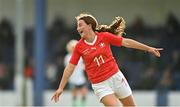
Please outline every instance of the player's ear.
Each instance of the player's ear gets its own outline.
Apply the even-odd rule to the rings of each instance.
[[[92,28],[92,25],[90,24],[87,25]]]
[[[89,28],[93,29],[92,28],[92,25],[90,24],[88,24]]]

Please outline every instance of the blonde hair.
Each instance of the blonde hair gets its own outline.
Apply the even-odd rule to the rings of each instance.
[[[112,33],[116,35],[122,35],[124,33],[125,35],[124,29],[126,28],[125,21],[123,18],[123,17],[118,16],[116,17],[115,18],[110,25],[98,25],[98,23],[95,17],[90,14],[84,13],[82,13],[76,17],[76,20],[84,20],[86,24],[91,24],[92,26],[93,31],[102,32],[108,32]]]
[[[68,53],[72,53],[72,52],[74,48],[78,42],[77,40],[71,40],[67,43],[66,48],[66,49]]]

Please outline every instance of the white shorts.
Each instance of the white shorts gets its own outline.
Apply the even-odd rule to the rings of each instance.
[[[106,80],[96,84],[92,84],[92,89],[93,87],[94,92],[98,98],[99,100],[100,102],[102,98],[107,95],[114,94],[115,94],[118,99],[122,99],[127,97],[131,95],[132,93],[132,91],[127,81],[121,71],[119,71],[119,72],[113,75],[113,76]]]

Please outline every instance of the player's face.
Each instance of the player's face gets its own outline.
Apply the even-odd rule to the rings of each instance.
[[[78,20],[77,23],[77,30],[79,33],[81,37],[82,38],[86,38],[87,35],[90,29],[90,25],[87,25],[84,20]]]

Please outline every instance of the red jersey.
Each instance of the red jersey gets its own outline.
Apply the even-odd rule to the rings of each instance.
[[[111,50],[110,45],[121,46],[122,42],[122,38],[121,36],[117,36],[113,34],[106,32],[99,32],[101,33],[96,33],[96,36],[93,42],[94,43],[87,43],[84,39],[80,39],[76,46],[75,46],[70,62],[72,64],[77,65],[79,59],[82,57],[85,64],[85,66],[86,72],[91,83],[98,83],[103,81],[107,79],[113,75],[118,72],[119,69],[117,64],[114,58]]]

